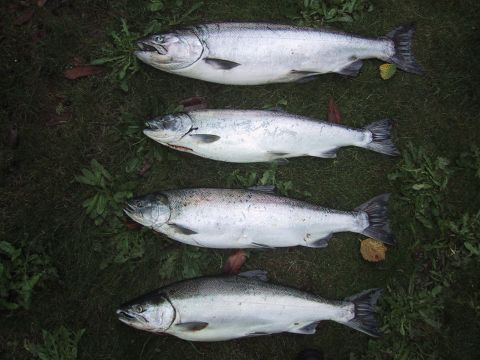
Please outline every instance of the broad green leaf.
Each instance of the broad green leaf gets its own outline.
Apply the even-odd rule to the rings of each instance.
[[[418,190],[416,191],[420,190],[429,189],[433,187],[429,184],[423,183],[421,184],[414,184],[412,187],[413,190]]]
[[[472,254],[476,255],[480,255],[480,248],[477,247],[477,248],[472,245],[471,243],[467,242],[465,242],[464,245],[468,251],[469,250]]]
[[[124,54],[120,56],[107,57],[95,59],[89,63],[92,65],[103,65],[107,63],[114,62],[115,62],[124,58]]]
[[[110,174],[96,159],[92,159],[91,162],[91,166],[94,171],[99,173],[103,175],[106,179],[110,181],[112,180],[112,176]]]
[[[5,254],[9,256],[10,257],[16,257],[15,255],[22,251],[20,249],[16,249],[12,244],[6,241],[0,241],[0,252]]]
[[[164,7],[163,1],[156,0],[152,0],[148,7],[151,12],[155,12],[163,9]]]
[[[124,92],[128,92],[129,88],[128,84],[127,83],[126,79],[123,79],[120,83],[119,85],[122,91],[123,90]]]
[[[100,195],[98,198],[96,209],[97,214],[101,215],[105,212],[107,204],[107,199],[105,195]]]
[[[99,193],[95,194],[93,198],[91,198],[91,200],[89,204],[86,209],[86,213],[89,214],[91,214],[95,208],[96,208],[98,199],[100,195],[101,194],[97,194]]]

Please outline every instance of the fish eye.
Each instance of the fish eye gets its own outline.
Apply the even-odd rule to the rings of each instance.
[[[163,42],[164,39],[163,36],[159,35],[157,35],[153,37],[153,39],[154,41],[159,43]]]
[[[134,311],[138,313],[142,313],[144,310],[144,308],[140,305],[135,305],[133,308]]]

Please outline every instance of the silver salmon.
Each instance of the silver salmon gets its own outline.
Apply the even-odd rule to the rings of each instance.
[[[388,193],[378,196],[350,212],[340,211],[325,208],[305,202],[273,194],[273,187],[261,186],[247,190],[239,189],[188,189],[164,191],[138,198],[129,201],[125,213],[136,222],[164,234],[170,238],[187,244],[210,248],[269,248],[299,246],[318,248],[326,247],[333,233],[340,232],[353,232],[362,234],[389,244],[394,244],[394,237],[388,225],[387,212]]]
[[[326,29],[306,28],[266,23],[214,23],[194,26],[167,33],[156,34],[137,40],[138,49],[135,54],[140,60],[158,69],[175,74],[216,83],[238,85],[252,85],[287,82],[305,82],[325,73],[338,73],[343,75],[356,76],[362,66],[362,60],[373,58],[396,64],[399,69],[420,75],[423,71],[416,62],[411,49],[411,42],[414,31],[413,25],[401,26],[384,36],[376,38],[369,38]]]
[[[166,146],[207,158],[222,161],[239,163],[281,161],[290,158],[302,156],[312,156],[324,158],[334,158],[338,149],[345,146],[356,146],[389,155],[399,154],[391,139],[392,121],[387,119],[373,123],[361,130],[321,121],[311,118],[291,114],[281,111],[253,110],[199,110],[168,115],[156,118],[146,123],[145,135]]]
[[[295,289],[266,282],[266,273],[259,271],[251,271],[235,276],[204,277],[186,280],[156,290],[121,306],[116,312],[119,320],[128,325],[138,329],[155,333],[167,333],[189,341],[216,341],[286,332],[301,334],[315,334],[318,323],[324,320],[331,320],[373,336],[378,336],[377,322],[374,316],[376,303],[382,291],[381,289],[370,289],[341,301],[328,301],[318,296]]]

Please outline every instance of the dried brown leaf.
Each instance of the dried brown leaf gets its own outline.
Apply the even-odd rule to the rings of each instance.
[[[371,262],[375,262],[384,261],[387,249],[383,242],[369,238],[361,241],[360,252],[363,258],[367,261]]]
[[[244,264],[246,261],[247,256],[246,253],[242,250],[236,250],[233,254],[229,256],[229,257],[225,263],[224,268],[224,273],[231,274],[237,274],[239,273],[241,268]]]
[[[128,230],[140,230],[142,227],[142,225],[136,222],[132,221],[128,219],[127,219],[124,221],[126,226]]]
[[[33,34],[32,37],[32,42],[35,43],[36,43],[46,37],[47,34],[45,30],[39,30]]]
[[[71,117],[71,113],[62,113],[64,114],[56,115],[58,114],[53,114],[51,117],[45,124],[48,127],[52,127],[64,124],[68,122],[69,121]]]
[[[32,18],[34,14],[34,9],[26,9],[23,13],[18,16],[14,21],[14,24],[19,26],[28,23]]]
[[[8,142],[9,147],[14,148],[15,148],[18,146],[19,142],[18,129],[16,125],[13,125],[9,130],[7,142]]]
[[[69,79],[72,80],[83,77],[100,74],[104,72],[104,67],[100,66],[92,65],[80,65],[82,66],[77,66],[70,69],[65,70],[64,72],[64,76]]]
[[[208,105],[205,97],[198,96],[194,96],[194,97],[187,98],[180,101],[180,104],[183,105],[185,111],[190,111],[202,109],[206,109]]]
[[[334,97],[329,97],[328,101],[328,105],[327,120],[332,123],[336,124],[340,124],[341,122],[341,115],[340,111],[333,98]]]
[[[139,170],[138,175],[143,177],[151,168],[153,164],[150,162],[146,160],[145,160],[141,169]]]

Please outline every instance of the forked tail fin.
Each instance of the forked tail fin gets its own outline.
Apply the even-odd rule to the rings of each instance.
[[[378,288],[369,289],[348,298],[344,301],[349,301],[354,303],[355,314],[353,319],[343,324],[374,337],[377,337],[381,334],[379,334],[377,321],[375,317],[375,306],[378,299],[384,291]]]
[[[372,123],[364,128],[372,133],[372,140],[369,144],[365,145],[365,148],[384,154],[393,156],[397,156],[400,154],[398,150],[392,141],[391,136],[391,132],[393,124],[393,121],[389,119],[385,119]]]
[[[404,25],[397,28],[387,34],[386,37],[394,41],[395,53],[388,61],[395,64],[402,70],[415,74],[422,75],[424,71],[418,64],[416,61],[412,51],[412,38],[415,31],[415,24],[410,24],[408,25]]]
[[[394,236],[390,229],[388,221],[388,201],[391,194],[382,194],[372,199],[356,208],[355,211],[365,212],[368,215],[369,226],[359,233],[364,235],[391,245],[395,244]]]

